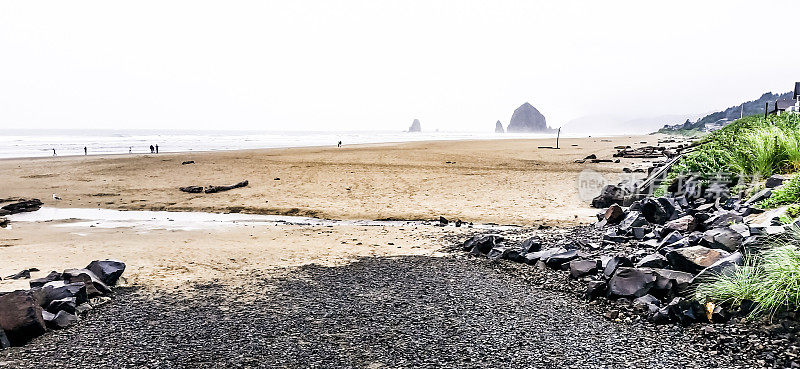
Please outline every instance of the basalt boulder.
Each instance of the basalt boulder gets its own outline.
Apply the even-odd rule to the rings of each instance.
[[[66,298],[75,297],[77,305],[88,302],[88,298],[86,286],[83,282],[72,283],[68,283],[62,280],[47,283],[41,288],[40,293],[41,297],[38,298],[40,306],[47,307],[52,301],[59,300]]]
[[[542,246],[541,239],[537,237],[532,237],[525,240],[520,244],[520,248],[524,253],[535,252],[540,251]]]
[[[668,260],[662,255],[658,253],[654,253],[643,257],[636,265],[636,267],[663,268],[668,264]]]
[[[609,297],[617,297],[634,298],[643,296],[648,293],[655,283],[657,278],[656,274],[649,270],[626,267],[619,267],[608,282],[608,293]]]
[[[86,284],[86,291],[89,298],[105,294],[112,292],[111,289],[91,271],[88,269],[67,269],[62,274],[62,278],[68,283],[72,283],[81,282]]]
[[[502,243],[505,239],[504,237],[498,234],[481,234],[472,237],[462,245],[462,249],[469,252],[474,255],[486,255],[496,246]]]
[[[575,278],[582,278],[582,277],[594,274],[598,271],[599,265],[598,260],[573,260],[569,262],[570,277]]]
[[[702,243],[710,248],[721,249],[729,252],[733,252],[737,251],[744,240],[744,236],[728,227],[720,227],[708,230],[703,234]]]
[[[606,211],[603,218],[606,220],[607,224],[611,225],[616,224],[620,222],[625,218],[625,214],[622,208],[617,204],[612,204]]]
[[[47,326],[53,329],[63,329],[68,327],[76,323],[80,319],[75,315],[62,310],[54,314],[46,311],[43,312],[43,318]]]
[[[614,185],[605,185],[601,191],[600,195],[594,198],[591,203],[592,207],[599,208],[606,208],[614,204],[620,205],[624,202],[625,192],[621,187]]]
[[[52,271],[46,276],[41,278],[33,279],[29,282],[30,287],[41,287],[50,282],[60,280],[62,279],[62,274],[56,271]]]
[[[126,264],[120,261],[112,260],[94,260],[84,269],[87,269],[94,273],[102,282],[109,286],[114,286],[117,282],[125,270]]]
[[[21,345],[33,338],[45,333],[46,329],[44,320],[42,314],[42,309],[30,292],[18,290],[0,296],[0,330],[4,331],[8,339],[12,345],[17,346]]]
[[[702,246],[691,246],[669,251],[666,256],[675,270],[696,274],[703,270],[703,269],[712,265],[719,260],[725,258],[731,254],[723,250],[710,248]]]

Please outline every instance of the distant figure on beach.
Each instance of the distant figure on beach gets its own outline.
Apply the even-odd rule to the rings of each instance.
[[[158,154],[159,152],[159,147],[156,143],[155,148],[155,153]]]
[[[341,147],[342,145],[342,141],[338,141],[338,146],[336,147]]]
[[[132,147],[129,147],[129,154],[133,153],[132,152]]]
[[[84,150],[85,155],[88,155],[88,150],[86,146],[85,145]]]
[[[155,153],[155,149],[153,145],[150,145],[150,148],[151,154],[154,153]]]
[[[53,148],[53,156],[54,156],[58,155],[56,154],[56,150],[57,149]]]

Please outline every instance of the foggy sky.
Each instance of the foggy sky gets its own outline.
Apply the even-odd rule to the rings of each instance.
[[[322,1],[222,1],[50,2],[6,1],[0,4],[0,128],[122,128],[310,130],[403,130],[417,117],[427,130],[493,131],[497,119],[507,124],[514,108],[527,101],[539,109],[552,127],[585,115],[611,114],[631,117],[709,112],[754,99],[766,91],[785,92],[800,78],[800,29],[797,25],[799,2],[693,1],[650,2],[646,1]]]

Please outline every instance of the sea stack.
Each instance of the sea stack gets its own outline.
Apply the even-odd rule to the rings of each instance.
[[[555,130],[547,126],[545,117],[534,107],[527,102],[516,109],[513,114],[507,129],[508,132],[523,132],[546,133],[553,133]]]
[[[501,122],[499,120],[496,122],[495,133],[504,133],[505,131]]]
[[[408,130],[408,132],[421,132],[421,125],[419,120],[415,118]]]

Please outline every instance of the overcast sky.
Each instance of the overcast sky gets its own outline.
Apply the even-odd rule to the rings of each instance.
[[[800,77],[800,2],[794,1],[629,1],[361,1],[81,1],[3,1],[0,10],[0,128],[164,128],[298,130],[403,130],[417,117],[426,129],[490,131],[498,119],[507,124],[513,110],[526,100],[539,109],[553,127],[583,115],[608,114],[640,116],[707,112],[757,98],[763,91],[789,91]]]

